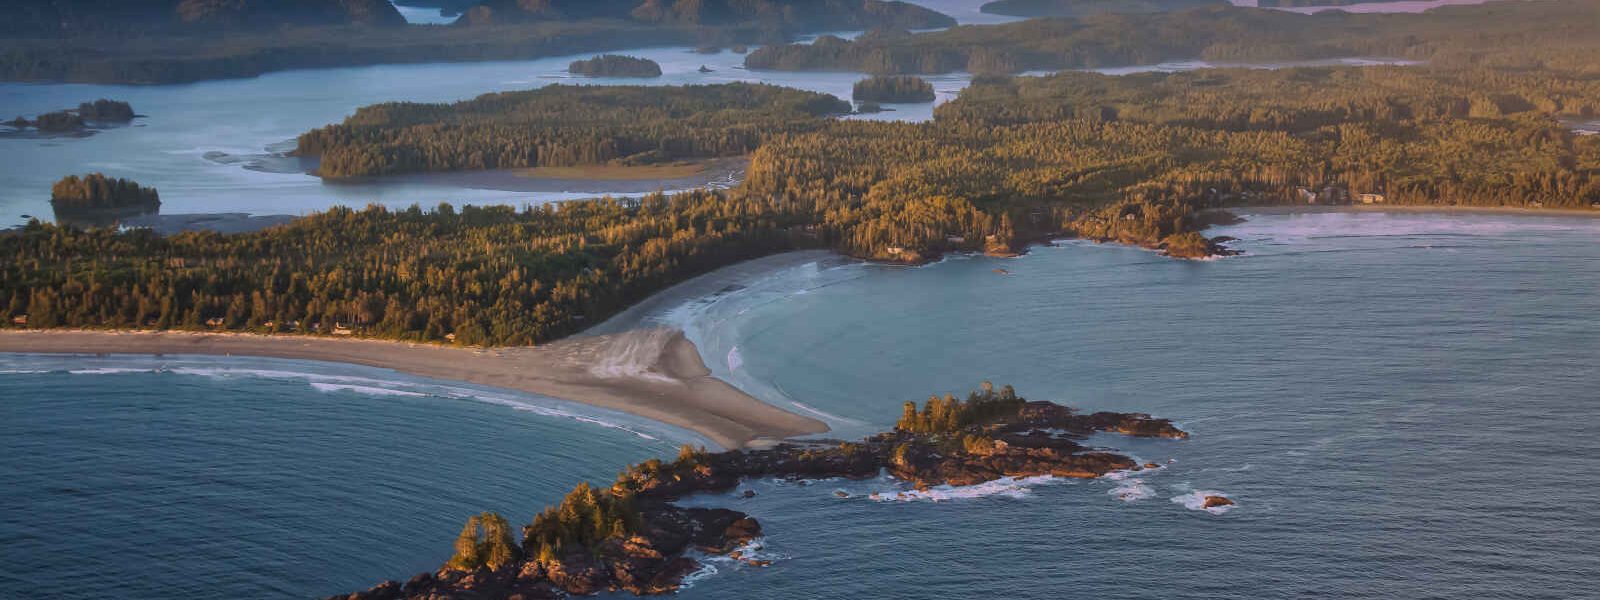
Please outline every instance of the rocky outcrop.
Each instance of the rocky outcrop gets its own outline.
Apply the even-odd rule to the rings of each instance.
[[[1009,387],[999,394],[987,387],[964,403],[952,399],[922,414],[908,407],[907,420],[918,418],[917,432],[897,428],[856,442],[816,441],[783,443],[769,449],[710,453],[686,447],[674,462],[652,459],[622,472],[604,500],[593,501],[596,492],[583,483],[567,500],[591,498],[587,506],[631,506],[637,515],[618,519],[613,533],[585,545],[535,545],[530,532],[518,557],[494,569],[446,570],[419,575],[403,584],[392,581],[343,597],[350,600],[435,599],[533,599],[623,591],[644,595],[677,591],[684,578],[701,568],[693,554],[724,555],[757,567],[771,563],[747,556],[746,547],[762,536],[761,524],[745,513],[725,508],[684,508],[672,502],[694,493],[732,491],[745,479],[771,477],[801,480],[836,477],[869,478],[886,471],[920,489],[938,485],[973,485],[1006,477],[1051,476],[1093,478],[1116,471],[1146,469],[1128,457],[1081,444],[1086,436],[1098,432],[1177,439],[1189,436],[1169,421],[1138,413],[1099,412],[1086,414],[1050,402],[1029,402],[1013,396]],[[546,514],[583,511],[565,505]],[[526,531],[539,531],[540,519]]]
[[[1202,508],[1208,509],[1217,507],[1232,506],[1236,504],[1233,500],[1224,496],[1216,495],[1208,495],[1203,498]]]

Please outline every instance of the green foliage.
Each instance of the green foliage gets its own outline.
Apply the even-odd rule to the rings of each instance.
[[[455,104],[388,103],[364,107],[341,123],[300,135],[298,153],[322,157],[318,173],[326,177],[369,176],[421,171],[587,165],[617,161],[631,164],[746,154],[777,133],[815,130],[826,124],[824,117],[851,111],[848,104],[829,95],[759,84],[731,84],[676,87],[611,86],[549,86],[533,91],[490,94]]]
[[[659,77],[662,73],[659,64],[652,60],[620,55],[606,54],[583,60],[573,61],[568,68],[569,73],[596,77]]]
[[[940,398],[932,395],[919,412],[913,402],[907,402],[904,407],[904,413],[896,425],[896,430],[918,434],[945,434],[957,432],[972,426],[986,424],[1002,418],[1014,416],[1026,402],[1017,396],[1013,388],[1008,385],[996,392],[990,383],[985,382],[981,390],[972,392],[964,402],[951,395]]]
[[[630,498],[594,488],[587,483],[581,483],[557,505],[547,508],[533,519],[532,523],[524,528],[524,547],[534,549],[539,560],[548,561],[574,550],[593,551],[597,544],[607,539],[624,538],[632,534],[641,524],[640,514],[634,509]]]
[[[496,570],[520,559],[521,552],[517,547],[507,520],[497,513],[487,512],[469,517],[455,544],[455,552],[445,567],[454,570],[472,570],[482,567]]]
[[[199,329],[330,334],[341,323],[362,336],[476,345],[527,345],[557,338],[599,321],[666,285],[720,266],[793,247],[780,203],[730,198],[705,191],[632,200],[600,199],[518,210],[508,207],[442,207],[437,211],[338,208],[265,231],[236,235],[197,232],[161,237],[145,231],[81,230],[38,224],[0,236],[0,289],[27,299],[13,306],[14,314],[33,314],[31,324],[122,328]]]
[[[98,172],[80,177],[75,175],[63,178],[52,186],[51,199],[52,205],[59,209],[90,209],[132,207],[156,207],[161,204],[156,189],[143,187],[131,180],[107,177]]]
[[[934,90],[931,84],[921,78],[912,76],[875,76],[854,83],[852,98],[859,102],[888,103],[909,103],[932,102],[935,98]]]

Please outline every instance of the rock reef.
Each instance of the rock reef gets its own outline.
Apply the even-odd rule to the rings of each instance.
[[[932,397],[920,410],[911,402],[895,429],[855,442],[786,442],[771,448],[713,453],[686,447],[672,463],[655,458],[628,468],[604,491],[583,484],[525,528],[521,548],[508,549],[509,541],[479,540],[473,519],[457,544],[457,556],[439,572],[419,574],[403,584],[390,580],[363,592],[331,597],[351,600],[438,599],[538,599],[621,590],[643,595],[676,592],[685,577],[702,568],[693,554],[720,555],[761,567],[770,563],[750,558],[746,549],[762,536],[761,524],[745,513],[725,508],[684,508],[672,503],[691,494],[732,491],[745,479],[772,477],[797,480],[838,477],[866,480],[885,472],[920,489],[941,485],[971,485],[1008,477],[1049,476],[1091,478],[1117,471],[1145,469],[1130,457],[1083,445],[1084,437],[1097,432],[1177,439],[1189,437],[1168,420],[1137,413],[1083,413],[1055,403],[1023,400],[1007,386],[998,390],[987,384],[964,400]]]

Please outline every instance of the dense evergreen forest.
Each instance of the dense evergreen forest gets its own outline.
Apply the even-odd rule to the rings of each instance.
[[[884,103],[909,103],[932,102],[935,98],[934,90],[931,84],[921,78],[913,76],[875,76],[853,84],[852,98],[859,102]]]
[[[318,173],[325,177],[367,176],[422,171],[587,165],[611,162],[638,164],[697,158],[733,156],[749,153],[776,133],[806,131],[826,126],[828,116],[850,112],[849,104],[829,95],[759,84],[737,83],[679,87],[603,86],[549,86],[532,91],[489,94],[454,104],[389,103],[363,107],[342,123],[303,134],[298,143],[299,154],[322,157]]]
[[[659,64],[652,60],[620,55],[606,54],[589,59],[575,61],[569,64],[568,71],[573,74],[597,77],[631,77],[644,78],[659,77],[662,73]]]
[[[769,86],[657,88],[646,95],[691,107],[743,107],[719,118],[745,119],[788,97],[803,118],[755,118],[752,138],[700,140],[701,149],[755,151],[743,183],[735,189],[623,200],[602,199],[520,210],[504,207],[393,211],[336,209],[263,232],[235,235],[191,233],[162,238],[146,232],[85,231],[40,223],[0,237],[0,254],[16,258],[0,266],[0,314],[30,315],[29,325],[326,332],[340,325],[371,337],[494,345],[539,343],[577,331],[676,281],[736,261],[792,248],[830,248],[855,256],[914,263],[951,251],[1014,252],[1041,236],[1072,235],[1158,247],[1178,256],[1202,256],[1214,250],[1198,231],[1204,208],[1235,205],[1373,202],[1400,204],[1588,208],[1600,201],[1600,136],[1576,136],[1556,117],[1596,114],[1600,81],[1558,72],[1476,68],[1344,67],[1205,71],[1116,77],[1077,72],[1045,77],[983,77],[926,123],[836,121],[819,117],[843,101]],[[397,104],[363,109],[350,122],[367,139],[407,141],[399,132],[428,131],[444,116],[475,115],[486,147],[520,147],[528,126],[495,128],[496,119],[539,119],[518,112],[540,92],[495,94],[457,106]],[[574,105],[565,118],[612,123],[637,121],[576,106],[625,105],[645,96],[643,88],[556,88],[543,94]],[[439,165],[484,153],[436,145]]]
[[[1146,15],[1101,14],[1083,18],[1037,19],[1000,25],[956,27],[929,33],[877,33],[849,41],[827,36],[814,43],[762,47],[746,56],[747,68],[789,70],[845,70],[881,74],[932,74],[959,71],[994,73],[1139,65],[1173,60],[1268,61],[1360,57],[1383,57],[1424,60],[1439,64],[1550,66],[1571,69],[1592,66],[1600,0],[1533,1],[1442,8],[1418,14],[1349,14],[1340,12],[1306,15],[1274,10],[1216,7]]]
[[[982,5],[981,12],[1020,17],[1079,17],[1097,14],[1144,14],[1177,10],[1206,6],[1221,6],[1229,4],[1224,0],[996,0]]]

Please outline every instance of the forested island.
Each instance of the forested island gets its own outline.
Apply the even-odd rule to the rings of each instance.
[[[623,77],[646,78],[659,77],[662,73],[659,64],[652,60],[620,55],[607,54],[594,57],[590,59],[574,61],[568,66],[568,71],[573,74],[595,77]]]
[[[1020,17],[1079,17],[1097,14],[1144,14],[1170,11],[1207,6],[1225,6],[1229,4],[1226,0],[997,0],[981,5],[980,12]]]
[[[804,132],[826,126],[828,116],[851,112],[849,104],[832,96],[762,84],[731,84],[664,87],[614,86],[549,86],[532,91],[489,94],[454,104],[390,103],[364,107],[343,122],[300,135],[297,151],[302,156],[320,156],[319,176],[335,178],[427,171],[587,165],[615,162],[634,165],[747,154],[775,134]]]
[[[737,450],[715,453],[684,446],[672,462],[654,459],[626,468],[608,489],[581,483],[558,504],[547,508],[523,528],[519,544],[505,518],[493,512],[470,517],[455,543],[455,554],[438,572],[419,574],[406,582],[388,581],[363,592],[331,597],[352,600],[396,600],[402,598],[470,597],[487,599],[548,598],[621,590],[640,595],[676,592],[685,577],[701,568],[690,552],[728,556],[760,567],[767,562],[744,556],[746,546],[763,534],[758,520],[728,508],[682,508],[673,502],[694,494],[735,490],[744,480],[770,477],[799,480],[838,477],[866,480],[885,472],[922,490],[936,485],[969,485],[1006,478],[1041,476],[1096,478],[1115,471],[1160,468],[1154,462],[1141,465],[1126,456],[1083,446],[1084,437],[1099,431],[1133,436],[1184,439],[1189,436],[1167,420],[1136,413],[1083,413],[1051,402],[1023,400],[1008,385],[997,390],[987,382],[964,399],[931,397],[920,409],[909,401],[895,429],[855,442],[791,442],[766,450]]]
[[[853,85],[852,97],[856,102],[875,103],[911,103],[932,102],[935,98],[934,89],[926,80],[913,76],[875,76],[858,82]]]
[[[6,52],[0,53],[0,80],[114,83],[177,83],[219,78],[248,77],[286,69],[402,63],[525,59],[663,45],[720,46],[783,42],[806,32],[890,27],[918,29],[954,25],[950,17],[913,5],[875,0],[631,1],[545,0],[538,2],[495,1],[470,8],[456,26],[411,26],[384,0],[294,0],[290,2],[191,0],[137,0],[110,4],[88,0],[25,0],[0,26],[7,39]]]
[[[33,128],[45,133],[70,133],[82,131],[91,124],[102,125],[110,125],[125,124],[132,121],[136,116],[130,104],[126,102],[102,99],[91,102],[81,103],[77,109],[68,109],[41,114],[33,119],[18,116],[7,124],[19,130],[26,128]]]
[[[98,172],[80,177],[75,175],[63,178],[52,186],[51,203],[55,208],[80,210],[97,209],[139,208],[154,209],[160,206],[159,195],[155,189],[141,186],[136,182],[127,179],[111,178]]]

